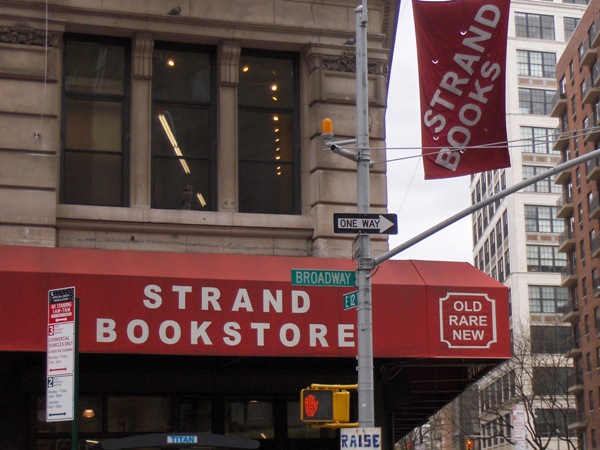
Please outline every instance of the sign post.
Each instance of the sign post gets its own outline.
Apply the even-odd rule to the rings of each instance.
[[[74,414],[74,385],[75,363],[75,287],[50,290],[48,294],[47,354],[47,395],[46,420],[48,422],[73,420]]]
[[[71,442],[71,449],[76,450],[78,446],[78,389],[78,307],[74,287],[48,290],[47,356],[46,393],[46,422],[67,421],[72,421]]]

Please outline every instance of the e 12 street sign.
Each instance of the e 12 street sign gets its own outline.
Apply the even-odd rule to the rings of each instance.
[[[398,234],[397,219],[397,214],[391,214],[341,213],[334,213],[334,233],[363,234]]]

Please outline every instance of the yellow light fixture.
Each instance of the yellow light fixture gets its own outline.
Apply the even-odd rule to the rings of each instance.
[[[245,73],[249,71],[250,70],[249,66],[245,65],[244,67],[243,65],[242,71]]]
[[[333,131],[333,127],[332,120],[328,118],[326,118],[322,120],[322,137],[326,139],[330,139],[334,136]]]
[[[275,128],[274,131],[275,133],[276,131],[276,133],[280,131],[280,129],[279,128]]]
[[[186,174],[190,174],[191,172],[189,167],[185,159],[182,159],[183,155],[173,134],[168,123],[163,113],[158,114],[158,118],[171,144],[176,155],[180,157],[179,161],[183,169]]]
[[[277,102],[278,100],[278,98],[274,96],[272,97],[273,101]]]
[[[175,61],[171,58],[170,57],[167,61],[167,65],[170,67],[174,67],[175,65]]]
[[[83,412],[83,417],[87,419],[90,419],[94,417],[95,415],[95,413],[93,409],[85,409]]]
[[[275,122],[279,121],[279,116],[275,115],[274,117],[273,115],[273,119]]]
[[[201,193],[197,193],[197,197],[202,207],[205,207],[207,204],[204,198]]]
[[[280,155],[276,155],[275,158],[276,160],[280,160],[281,158],[281,156]]]
[[[274,91],[274,92],[278,90],[278,88],[277,84],[273,84],[272,86],[271,84],[271,90]]]

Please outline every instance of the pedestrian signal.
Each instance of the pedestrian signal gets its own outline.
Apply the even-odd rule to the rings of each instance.
[[[329,389],[303,389],[301,392],[300,404],[301,414],[301,421],[310,423],[317,422],[324,423],[337,422],[344,423],[349,421],[349,401],[350,395],[348,391],[340,391]]]

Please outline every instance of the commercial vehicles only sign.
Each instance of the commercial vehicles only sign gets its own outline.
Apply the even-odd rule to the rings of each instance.
[[[492,344],[497,342],[496,305],[495,300],[490,298],[484,293],[449,293],[439,300],[440,322],[440,331],[441,341],[445,343],[451,348],[489,348]]]
[[[75,333],[75,287],[48,290],[47,353],[47,399],[46,418],[47,422],[73,420],[74,389]]]

